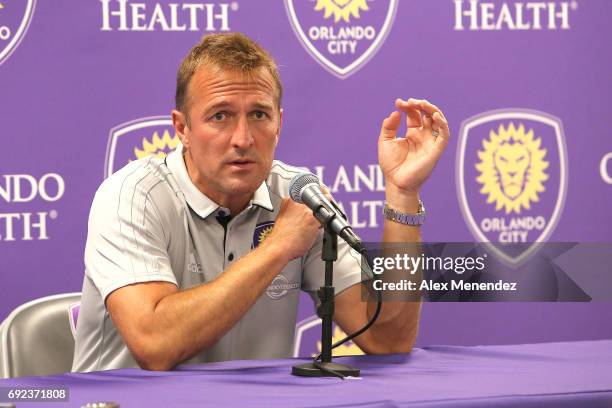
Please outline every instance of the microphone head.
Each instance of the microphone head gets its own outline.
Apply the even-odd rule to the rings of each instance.
[[[300,173],[293,177],[290,183],[289,188],[289,195],[294,201],[298,203],[302,203],[302,193],[305,186],[312,184],[320,185],[319,179],[314,175],[310,173]]]

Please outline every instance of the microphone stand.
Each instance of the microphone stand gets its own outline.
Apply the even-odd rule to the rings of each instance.
[[[319,288],[318,293],[320,304],[317,309],[317,314],[322,320],[322,345],[321,362],[315,361],[308,363],[292,366],[292,374],[297,376],[316,377],[338,377],[349,376],[358,377],[360,374],[360,370],[347,365],[332,362],[332,318],[334,313],[335,303],[334,299],[335,293],[335,289],[333,286],[333,264],[337,259],[337,234],[330,229],[328,222],[324,226],[324,233],[322,251],[322,259],[325,263],[325,279],[324,286]]]

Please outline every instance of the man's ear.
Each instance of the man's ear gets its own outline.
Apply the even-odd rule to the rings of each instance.
[[[189,148],[189,129],[185,115],[181,112],[177,110],[172,110],[172,118],[173,126],[175,130],[176,134],[185,148]]]

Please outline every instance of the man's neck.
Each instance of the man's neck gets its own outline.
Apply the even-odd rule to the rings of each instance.
[[[183,159],[187,170],[188,175],[191,181],[196,187],[196,188],[211,200],[221,207],[224,207],[229,209],[232,216],[236,215],[243,211],[248,205],[254,194],[240,196],[234,195],[226,195],[210,189],[205,183],[201,182],[197,169],[194,165],[188,153],[183,155]]]

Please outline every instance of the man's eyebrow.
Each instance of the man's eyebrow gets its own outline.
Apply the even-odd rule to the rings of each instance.
[[[227,108],[232,106],[232,104],[226,101],[221,101],[216,103],[205,108],[205,113],[206,113],[220,109]],[[252,106],[253,109],[266,110],[273,110],[274,108],[273,103],[261,102],[255,102]]]
[[[274,106],[270,103],[260,102],[256,102],[253,104],[253,108],[263,110],[273,110],[274,108]]]
[[[229,102],[225,101],[220,101],[222,102],[218,102],[208,107],[206,107],[205,112],[209,112],[215,110],[226,108],[232,105]]]

